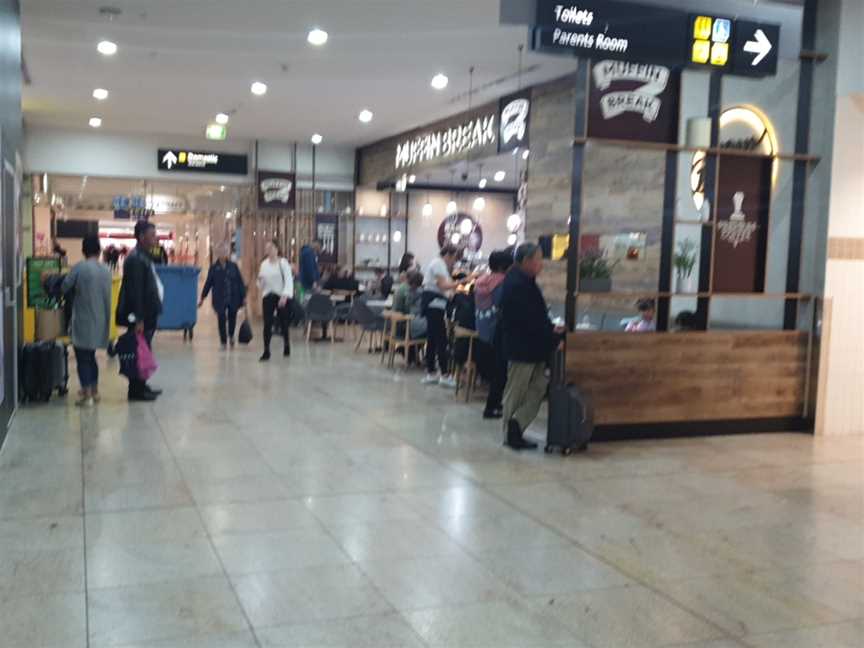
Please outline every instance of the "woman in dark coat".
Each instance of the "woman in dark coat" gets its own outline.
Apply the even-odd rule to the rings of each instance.
[[[229,257],[230,249],[226,244],[218,248],[218,260],[210,267],[199,304],[199,308],[212,290],[212,305],[217,315],[221,345],[224,350],[229,343],[233,347],[235,343],[235,335],[237,316],[238,311],[245,305],[246,289],[240,269]]]

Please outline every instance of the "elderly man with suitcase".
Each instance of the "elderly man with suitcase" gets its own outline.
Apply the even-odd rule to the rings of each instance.
[[[503,330],[504,349],[509,362],[508,378],[504,396],[504,421],[505,445],[517,451],[536,448],[538,444],[524,439],[523,433],[534,420],[547,393],[549,383],[546,373],[547,362],[560,343],[563,327],[555,327],[550,320],[546,303],[535,279],[543,270],[542,250],[535,243],[524,243],[518,247],[515,253],[514,265],[503,282],[500,301],[500,324]]]

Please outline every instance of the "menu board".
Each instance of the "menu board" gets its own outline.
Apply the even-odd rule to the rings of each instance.
[[[27,302],[29,308],[50,308],[51,304],[42,284],[42,277],[46,274],[58,274],[61,270],[61,263],[59,258],[55,257],[29,257],[26,265],[27,273]]]
[[[764,288],[771,191],[772,161],[768,158],[755,158],[737,157],[721,161],[719,166],[717,216],[713,286],[714,292],[763,292]]]

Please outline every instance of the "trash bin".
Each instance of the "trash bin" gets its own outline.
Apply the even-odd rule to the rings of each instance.
[[[196,267],[180,266],[157,266],[156,271],[164,287],[163,310],[157,324],[157,330],[183,330],[184,338],[192,336],[194,327],[197,322],[198,281],[200,273],[200,269]]]

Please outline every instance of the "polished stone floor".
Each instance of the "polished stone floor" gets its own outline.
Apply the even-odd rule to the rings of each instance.
[[[589,454],[567,460],[538,453],[517,456],[501,447],[497,425],[482,422],[477,402],[467,406],[439,387],[421,387],[418,374],[389,371],[350,344],[305,344],[297,339],[292,360],[258,364],[257,347],[223,354],[201,326],[194,345],[184,345],[175,334],[156,337],[163,397],[154,405],[127,405],[115,366],[105,370],[104,402],[95,411],[79,411],[63,400],[20,411],[0,457],[0,644],[6,648],[248,648],[252,647],[403,648],[679,647],[702,648],[860,648],[864,643],[864,439],[823,440],[794,434],[593,445]]]

